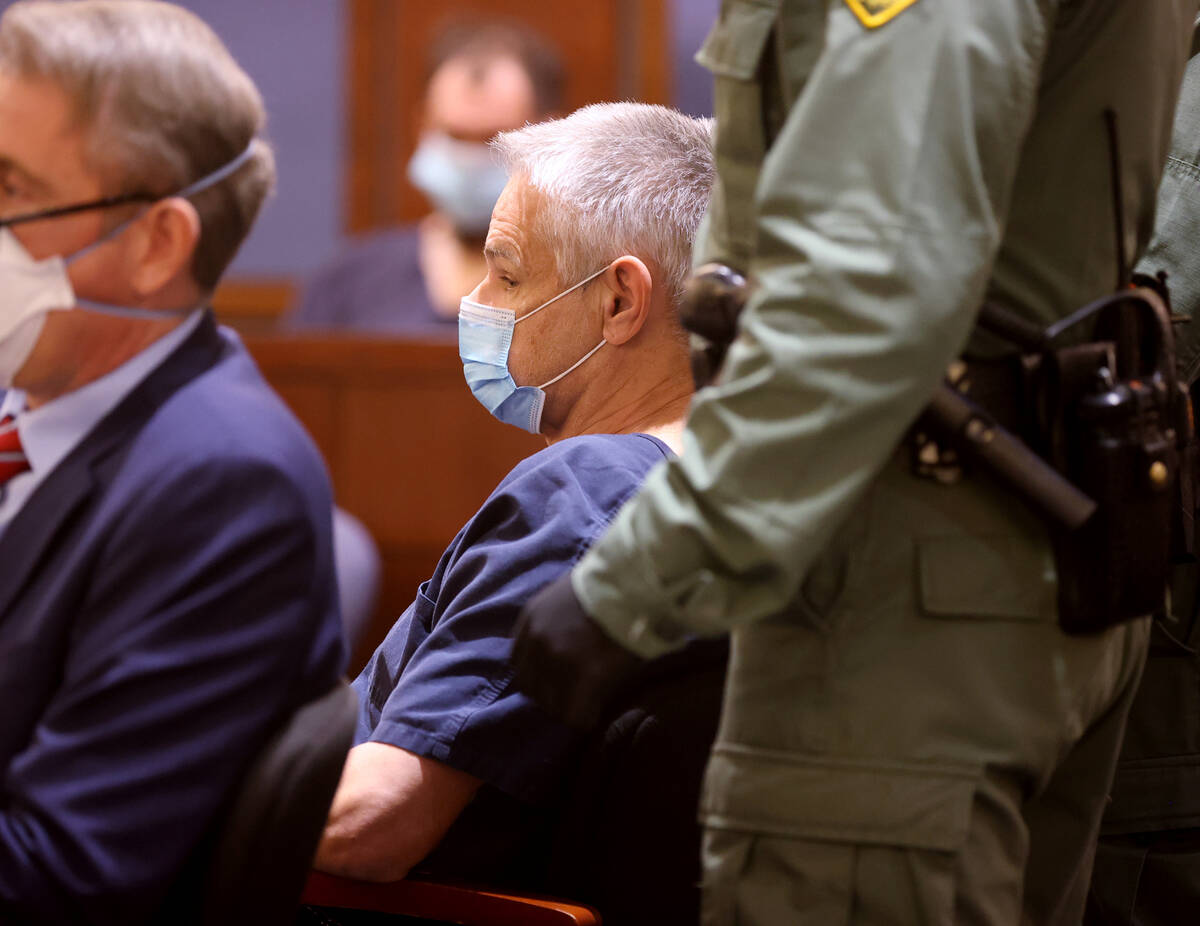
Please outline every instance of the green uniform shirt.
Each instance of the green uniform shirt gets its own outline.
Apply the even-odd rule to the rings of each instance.
[[[612,636],[646,657],[670,649],[687,633],[716,634],[778,612],[793,599],[808,568],[884,464],[955,356],[964,351],[980,301],[994,298],[1033,320],[1048,323],[1112,289],[1117,277],[1104,109],[1119,115],[1128,254],[1139,254],[1151,234],[1154,197],[1170,133],[1169,106],[1146,104],[1176,98],[1197,0],[725,0],[719,20],[697,58],[716,75],[718,181],[698,257],[723,259],[745,268],[756,285],[718,383],[696,395],[681,458],[658,469],[573,572],[573,586],[585,607]],[[1113,78],[1131,54],[1148,55],[1125,81]]]

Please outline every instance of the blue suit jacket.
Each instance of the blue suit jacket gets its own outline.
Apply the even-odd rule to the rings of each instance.
[[[331,494],[321,460],[302,429],[264,382],[237,340],[219,333],[209,316],[171,357],[114,409],[40,485],[0,538],[0,922],[128,923],[184,920],[179,910],[195,901],[188,891],[205,862],[202,844],[233,785],[269,732],[296,706],[330,688],[343,666],[330,537]]]

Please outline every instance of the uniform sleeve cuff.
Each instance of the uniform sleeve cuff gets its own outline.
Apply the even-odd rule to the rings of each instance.
[[[592,548],[571,573],[572,588],[587,613],[615,641],[643,658],[650,659],[680,648],[687,640],[687,631],[679,624],[665,616],[671,608],[670,602],[644,575],[644,566],[638,563],[619,569],[609,564],[596,548]],[[614,576],[620,576],[620,582],[614,581]]]

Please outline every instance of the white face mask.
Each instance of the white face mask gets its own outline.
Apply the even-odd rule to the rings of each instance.
[[[9,227],[0,230],[0,388],[11,388],[13,379],[24,365],[37,342],[49,311],[68,309],[74,305],[75,297],[62,257],[56,256],[35,262]]]
[[[34,260],[9,227],[0,227],[0,388],[8,389],[36,346],[49,312],[77,308],[108,314],[147,319],[177,318],[193,311],[194,307],[181,310],[156,310],[110,305],[77,298],[66,267],[90,251],[118,235],[135,220],[136,216],[119,224],[94,242],[66,257],[56,255],[39,261]],[[172,195],[185,198],[208,188],[230,176],[248,161],[254,152],[253,140],[235,159]],[[3,226],[36,219],[45,219],[146,197],[117,197],[5,220]]]

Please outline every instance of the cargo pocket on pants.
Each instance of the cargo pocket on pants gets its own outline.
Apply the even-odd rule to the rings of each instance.
[[[701,815],[705,828],[705,926],[778,922],[836,924],[887,922],[953,923],[958,856],[966,842],[979,769],[945,764],[817,757],[721,744],[715,749],[706,774]]]

